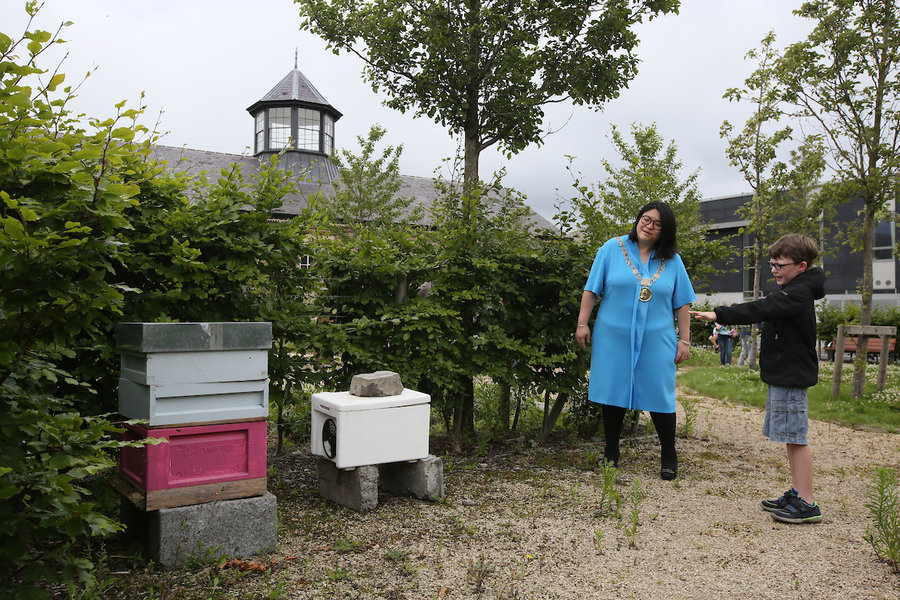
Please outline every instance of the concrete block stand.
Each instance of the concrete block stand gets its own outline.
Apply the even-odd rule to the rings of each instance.
[[[274,550],[277,543],[277,501],[274,495],[268,492],[262,496],[214,502],[164,509],[148,513],[147,526],[149,552],[152,559],[164,568],[175,568],[183,565],[192,559],[201,562],[211,562],[223,556],[236,557],[245,557]]]
[[[444,497],[443,468],[441,459],[430,454],[426,459],[364,466],[351,469],[338,469],[333,462],[325,458],[320,457],[317,464],[319,479],[320,493],[329,500],[357,511],[368,511],[377,508],[379,488],[390,493],[431,501],[435,501]]]
[[[320,492],[324,497],[336,503],[361,512],[372,510],[377,507],[379,475],[378,467],[370,465],[347,470],[340,469],[330,460],[320,457],[317,464],[317,469],[319,478]]]
[[[383,490],[398,495],[409,496],[424,500],[435,501],[444,497],[443,471],[441,458],[430,455],[424,459],[413,462],[404,462],[390,463],[379,465],[380,479],[380,485]]]

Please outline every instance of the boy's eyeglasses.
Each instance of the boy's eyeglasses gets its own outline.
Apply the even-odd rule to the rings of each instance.
[[[780,271],[783,267],[794,264],[799,264],[795,262],[780,263],[769,261],[769,265],[772,270],[776,272]]]

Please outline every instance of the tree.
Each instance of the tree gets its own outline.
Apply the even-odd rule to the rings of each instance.
[[[603,2],[520,0],[426,0],[420,3],[407,0],[295,0],[300,6],[304,27],[323,37],[334,50],[354,53],[366,62],[365,73],[376,90],[384,88],[392,97],[385,104],[402,111],[414,110],[417,115],[427,115],[463,138],[464,158],[461,200],[461,227],[467,232],[452,240],[461,264],[480,255],[479,240],[469,234],[480,230],[479,202],[485,200],[478,170],[480,152],[496,144],[511,155],[541,140],[544,105],[566,101],[595,106],[615,97],[636,73],[637,59],[632,52],[639,42],[631,27],[660,13],[677,11],[679,0],[607,0]],[[466,333],[475,332],[477,290],[469,289],[461,313]],[[464,433],[473,433],[468,417],[473,411],[472,381],[468,381],[460,415],[465,421]]]
[[[414,110],[417,115],[426,115],[463,138],[465,188],[471,188],[479,178],[478,161],[481,152],[497,143],[512,155],[541,140],[544,105],[570,100],[575,104],[597,105],[614,98],[637,72],[637,58],[632,54],[639,41],[632,28],[646,18],[678,10],[680,0],[607,0],[603,2],[522,0],[380,0],[295,0],[300,6],[304,27],[323,37],[334,50],[354,53],[366,62],[365,73],[376,90],[384,88],[392,97],[385,104],[402,111]]]
[[[117,321],[272,319],[275,345],[271,363],[273,401],[277,404],[297,376],[299,362],[291,353],[306,354],[310,319],[301,312],[309,285],[298,281],[298,258],[307,248],[303,234],[316,220],[306,213],[302,222],[269,223],[270,211],[281,204],[289,185],[285,175],[271,164],[248,182],[236,167],[222,171],[214,184],[168,175],[163,167],[147,160],[155,137],[137,122],[141,112],[118,105],[115,118],[86,120],[72,115],[66,106],[74,92],[58,69],[50,73],[37,65],[45,49],[61,42],[58,32],[30,31],[31,22],[16,41],[0,32],[0,299],[0,505],[0,597],[48,597],[47,583],[88,584],[94,572],[86,551],[92,539],[123,529],[113,516],[116,506],[105,505],[93,489],[115,465],[118,448],[141,443],[118,441],[122,431],[104,415],[115,401],[114,387],[119,368],[114,333]],[[35,1],[25,6],[32,19],[39,10]]]
[[[835,174],[835,180],[825,191],[846,201],[855,197],[863,199],[860,246],[863,267],[860,324],[871,324],[873,283],[872,270],[874,232],[876,223],[895,209],[891,204],[900,192],[900,54],[900,4],[895,0],[817,0],[804,3],[795,13],[814,22],[815,27],[806,40],[789,46],[778,66],[777,75],[784,90],[783,98],[796,109],[796,115],[821,133],[827,146],[827,163]],[[858,353],[853,384],[853,396],[862,395],[865,373],[864,348]]]
[[[50,597],[40,583],[93,579],[91,564],[78,545],[122,528],[100,508],[85,479],[115,466],[114,450],[125,444],[116,440],[119,431],[101,416],[87,416],[79,410],[78,399],[91,395],[91,385],[77,380],[59,365],[100,328],[108,315],[120,314],[125,290],[115,281],[114,270],[121,252],[116,237],[130,225],[122,215],[139,188],[125,179],[120,169],[137,145],[133,140],[142,131],[133,121],[141,111],[120,109],[116,118],[92,121],[87,132],[65,107],[74,92],[60,72],[49,73],[37,65],[43,51],[60,42],[59,33],[31,29],[30,21],[24,34],[16,40],[0,32],[0,296],[0,530],[0,596],[21,598]],[[30,1],[25,8],[32,19],[39,8]]]
[[[770,127],[778,127],[783,114],[774,68],[780,57],[774,48],[775,36],[771,31],[762,40],[760,49],[748,52],[745,58],[756,61],[757,68],[745,81],[745,88],[730,88],[723,96],[731,102],[740,102],[746,99],[752,103],[753,111],[740,132],[734,135],[734,127],[726,120],[721,127],[720,136],[728,141],[727,155],[732,165],[737,167],[754,192],[750,202],[737,210],[739,215],[749,222],[740,232],[751,234],[753,241],[748,262],[754,269],[752,300],[760,299],[761,279],[769,247],[781,234],[789,232],[802,232],[818,238],[819,206],[809,198],[809,191],[824,171],[823,149],[817,137],[810,135],[791,155],[791,167],[777,159],[779,147],[791,138],[792,130],[788,125],[769,132]],[[751,368],[755,367],[757,352],[756,324],[752,328],[749,364]]]
[[[421,210],[412,206],[415,198],[398,195],[401,185],[399,161],[404,146],[384,148],[379,158],[374,158],[376,144],[384,137],[385,130],[377,124],[371,128],[367,138],[357,137],[361,150],[358,156],[344,149],[331,157],[339,173],[339,178],[333,182],[335,193],[329,196],[320,196],[317,201],[318,208],[330,212],[335,220],[347,227],[355,229],[390,226],[401,223],[418,221],[421,216]]]
[[[628,232],[640,207],[651,201],[662,201],[670,204],[677,219],[679,252],[693,280],[701,279],[712,272],[711,262],[722,258],[726,251],[721,241],[707,239],[705,228],[701,225],[699,208],[700,194],[696,182],[698,172],[691,173],[682,179],[682,163],[677,156],[677,146],[671,141],[667,146],[654,125],[633,124],[631,128],[633,145],[626,140],[618,128],[612,126],[610,138],[622,164],[618,166],[605,159],[600,162],[608,177],[604,181],[586,185],[576,178],[573,186],[578,194],[571,200],[580,223],[580,230],[586,251],[592,253],[605,241]]]

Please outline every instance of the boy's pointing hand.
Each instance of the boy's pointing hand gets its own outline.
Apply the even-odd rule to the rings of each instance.
[[[715,312],[711,311],[690,311],[691,315],[701,320],[708,321],[715,321],[716,317]]]

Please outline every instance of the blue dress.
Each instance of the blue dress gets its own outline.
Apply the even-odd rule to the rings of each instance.
[[[623,243],[641,277],[651,279],[656,273],[661,261],[652,254],[647,264],[642,263],[637,243],[630,241],[627,235],[606,242],[598,251],[585,287],[600,298],[593,329],[591,366],[589,384],[589,401],[639,410],[667,413],[675,412],[675,386],[677,339],[674,323],[674,310],[697,299],[681,258],[677,255],[666,261],[664,270],[651,286],[652,296],[647,302],[639,301],[641,283],[626,262],[619,241]]]

